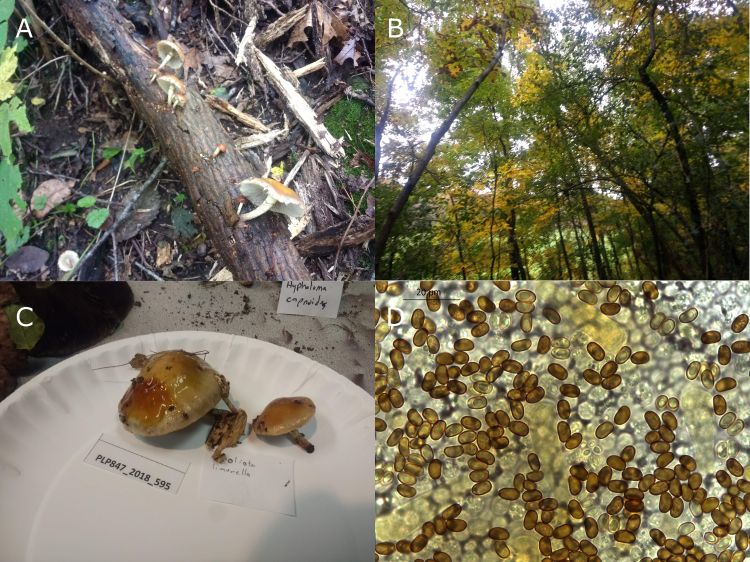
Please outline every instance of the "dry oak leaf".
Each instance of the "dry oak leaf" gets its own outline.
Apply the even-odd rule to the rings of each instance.
[[[334,38],[345,40],[349,35],[347,27],[330,8],[318,2],[312,2],[306,15],[293,29],[287,45],[291,47],[298,42],[306,43],[308,40],[305,30],[313,25],[312,10],[315,9],[318,23],[322,30],[321,37],[322,46],[325,46]]]
[[[172,247],[169,241],[163,240],[158,242],[157,247],[156,267],[161,268],[172,263]]]
[[[31,201],[31,206],[33,210],[33,215],[38,219],[42,219],[47,215],[56,207],[67,200],[71,196],[72,192],[70,186],[64,181],[57,179],[50,179],[39,184],[32,194]]]
[[[338,65],[343,65],[347,59],[351,59],[354,67],[358,66],[357,60],[362,56],[362,53],[356,49],[357,39],[352,38],[346,42],[334,60]]]

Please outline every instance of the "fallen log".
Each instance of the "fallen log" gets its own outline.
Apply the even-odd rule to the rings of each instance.
[[[171,168],[179,177],[187,189],[197,214],[210,239],[237,280],[288,279],[309,279],[310,275],[292,241],[283,218],[270,213],[247,223],[238,222],[234,199],[237,195],[237,186],[241,180],[264,174],[259,160],[253,165],[237,150],[210,107],[191,86],[187,83],[187,103],[173,111],[167,104],[166,95],[150,78],[157,65],[156,56],[134,38],[131,23],[118,12],[113,0],[59,0],[62,11],[70,24],[107,68],[107,72],[122,86],[139,117],[149,126]],[[224,145],[227,151],[211,157],[218,145]]]
[[[344,248],[364,244],[373,238],[375,230],[375,220],[367,216],[358,216],[354,221],[346,220],[320,231],[315,232],[301,239],[297,244],[297,248],[301,255],[308,257],[324,256],[334,254],[340,247]],[[351,221],[351,225],[347,233],[347,228]]]

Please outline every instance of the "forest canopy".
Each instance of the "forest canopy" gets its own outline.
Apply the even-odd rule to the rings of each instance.
[[[748,10],[747,1],[671,0],[573,0],[552,11],[533,0],[383,0],[377,6],[379,120],[377,134],[379,153],[377,268],[379,278],[549,279],[624,278],[748,278]],[[387,38],[387,18],[402,18],[405,30],[403,38]]]

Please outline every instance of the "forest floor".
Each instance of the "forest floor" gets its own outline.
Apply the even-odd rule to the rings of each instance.
[[[202,96],[212,95],[276,130],[288,127],[288,133],[255,150],[281,180],[304,157],[298,177],[332,193],[337,204],[327,209],[336,220],[346,222],[359,215],[374,217],[374,200],[368,193],[374,171],[373,51],[372,1],[364,0],[332,0],[318,3],[305,0],[185,1],[154,0],[162,14],[177,8],[164,23],[171,37],[182,45],[185,53],[184,71],[199,83]],[[151,176],[162,156],[150,130],[141,122],[121,87],[99,79],[75,60],[45,33],[29,44],[19,57],[20,88],[34,132],[14,136],[14,148],[23,178],[23,196],[29,207],[23,222],[30,226],[30,237],[23,247],[8,257],[0,253],[0,276],[7,279],[41,280],[64,278],[57,259],[66,250],[84,258],[126,206],[129,193]],[[168,165],[152,188],[144,190],[129,215],[74,275],[79,280],[155,279],[212,280],[225,266],[199,223],[186,190]],[[284,14],[317,6],[316,15],[305,18],[262,48],[268,57],[293,71],[323,58],[324,68],[299,78],[299,90],[334,137],[343,139],[344,157],[338,162],[326,161],[274,89],[235,64],[237,46],[253,13],[258,13],[257,34],[277,24]],[[306,258],[305,263],[314,279],[366,279],[371,277],[372,261],[366,244],[338,248],[338,252]],[[40,17],[67,44],[93,67],[102,66],[53,7],[41,2],[37,7]],[[148,1],[142,0],[121,5],[141,43],[152,48],[160,36]],[[254,132],[229,115],[219,114],[221,123],[234,140]],[[311,223],[298,239],[316,230]]]

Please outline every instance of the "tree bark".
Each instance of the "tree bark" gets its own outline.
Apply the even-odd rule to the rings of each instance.
[[[283,218],[272,212],[247,223],[238,222],[234,200],[239,182],[244,179],[262,174],[260,161],[253,165],[238,151],[206,102],[189,85],[186,105],[173,111],[168,107],[165,93],[149,79],[158,62],[152,53],[133,38],[132,24],[119,13],[113,1],[60,0],[60,6],[70,24],[92,49],[125,91],[139,117],[149,126],[174,172],[180,177],[192,200],[194,208],[210,239],[221,255],[227,266],[238,280],[275,279],[309,279],[310,275],[290,238]],[[212,154],[219,144],[226,146],[226,152],[212,159]]]
[[[454,105],[447,117],[432,134],[423,154],[410,174],[397,199],[389,210],[383,223],[379,228],[376,237],[374,249],[375,257],[375,267],[377,271],[379,261],[384,252],[389,236],[411,193],[421,178],[436,151],[437,147],[464,107],[470,100],[487,77],[501,60],[505,44],[505,26],[499,35],[497,51],[490,62],[480,75],[475,79],[464,94]]]

